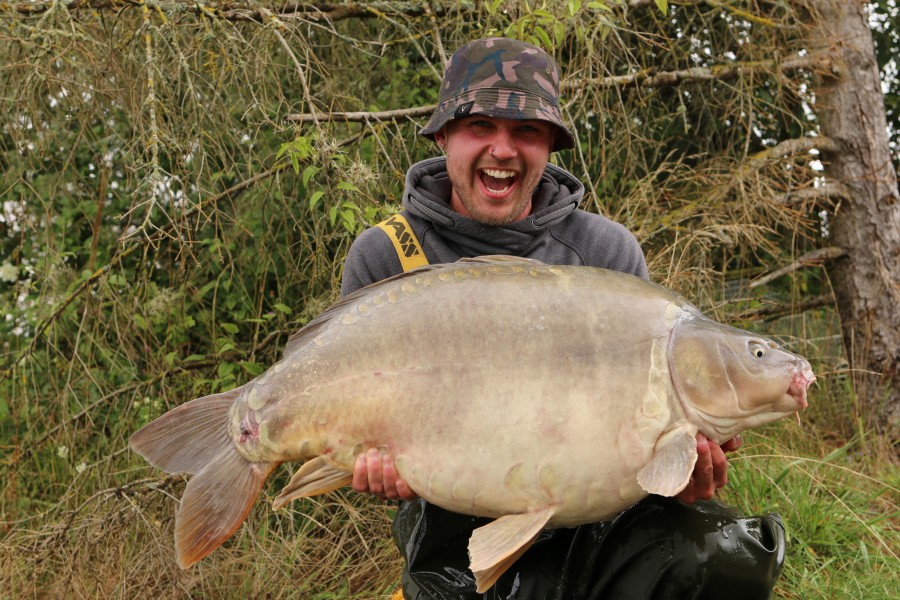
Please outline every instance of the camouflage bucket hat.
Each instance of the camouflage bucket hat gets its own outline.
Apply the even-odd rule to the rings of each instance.
[[[556,125],[559,130],[553,151],[574,148],[574,138],[561,117],[559,98],[559,69],[553,58],[536,46],[508,38],[488,38],[473,41],[459,48],[452,57],[443,76],[438,105],[427,125],[420,131],[420,135],[431,139],[450,120],[479,114],[493,117],[519,120],[532,119],[542,120]]]

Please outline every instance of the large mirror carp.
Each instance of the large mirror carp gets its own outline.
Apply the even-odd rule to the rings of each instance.
[[[485,257],[418,269],[364,288],[332,306],[291,338],[283,359],[243,387],[187,402],[163,415],[131,436],[131,447],[163,471],[191,473],[176,516],[175,544],[178,563],[185,568],[206,556],[230,537],[245,519],[270,473],[283,461],[305,461],[275,501],[275,509],[296,498],[325,493],[350,483],[355,457],[372,446],[393,454],[400,476],[425,500],[455,512],[497,519],[473,532],[468,550],[479,591],[487,590],[543,528],[583,524],[609,518],[650,493],[673,497],[687,485],[697,457],[695,435],[699,431],[717,443],[807,407],[807,389],[815,379],[808,362],[764,337],[714,322],[678,294],[633,276],[589,267],[555,266],[512,257]]]

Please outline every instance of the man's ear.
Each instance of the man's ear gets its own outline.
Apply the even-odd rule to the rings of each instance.
[[[446,149],[446,125],[437,130],[434,134],[434,140],[442,149]]]

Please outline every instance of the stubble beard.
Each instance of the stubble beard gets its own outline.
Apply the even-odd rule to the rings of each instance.
[[[456,181],[468,181],[467,176],[468,169],[458,169],[449,158],[449,152],[447,160],[448,175],[450,179],[452,188],[471,217],[478,222],[492,226],[504,226],[520,220],[520,216],[531,201],[532,196],[540,181],[542,174],[530,174],[529,179],[517,182],[521,187],[519,196],[504,215],[496,215],[486,214],[478,208],[477,204],[472,197],[477,192],[468,185],[456,185]],[[477,169],[474,178],[478,178]]]

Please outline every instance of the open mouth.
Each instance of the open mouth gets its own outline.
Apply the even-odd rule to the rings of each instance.
[[[486,189],[491,193],[496,194],[501,194],[506,192],[513,186],[517,179],[517,172],[504,169],[487,168],[479,170],[479,176]]]
[[[807,408],[807,390],[817,379],[808,365],[802,369],[795,372],[787,393],[795,399],[800,408]]]

